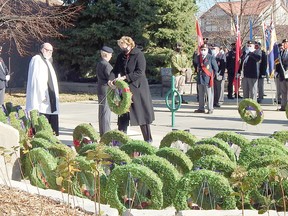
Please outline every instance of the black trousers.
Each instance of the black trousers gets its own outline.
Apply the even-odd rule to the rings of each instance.
[[[127,129],[129,125],[130,118],[129,113],[126,113],[118,117],[118,130],[123,131],[125,133],[127,133]],[[150,128],[150,124],[146,124],[144,125],[140,125],[140,127],[144,141],[148,142],[152,142],[152,137]]]
[[[58,115],[53,114],[53,115],[48,114],[40,113],[40,115],[45,115],[45,116],[48,120],[48,121],[50,124],[56,136],[59,136],[59,119]]]

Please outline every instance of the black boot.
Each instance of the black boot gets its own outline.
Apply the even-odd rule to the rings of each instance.
[[[182,104],[188,104],[188,102],[183,99],[183,95],[181,95]]]

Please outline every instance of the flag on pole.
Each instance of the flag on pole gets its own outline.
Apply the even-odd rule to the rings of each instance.
[[[273,19],[273,15],[272,13],[271,18],[270,25],[266,27],[265,34],[266,41],[266,45],[268,60],[268,71],[271,77],[272,75],[273,77],[274,71],[275,60],[276,62],[278,58],[278,47],[276,33]]]
[[[199,24],[197,17],[196,19],[196,23],[195,21],[196,25],[197,38],[198,44],[198,54],[200,54],[200,49],[201,45],[205,44],[204,43],[202,34]]]
[[[241,46],[241,36],[239,26],[238,15],[236,18],[236,46],[235,63],[234,79],[233,83],[235,91],[235,94],[239,94],[240,83],[240,79],[235,79],[237,78],[237,74],[240,66]]]
[[[250,40],[253,40],[253,26],[251,16],[249,19],[249,36]]]

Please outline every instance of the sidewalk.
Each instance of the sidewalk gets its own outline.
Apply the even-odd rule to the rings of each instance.
[[[264,121],[259,125],[255,126],[249,125],[242,121],[237,109],[237,100],[228,100],[226,91],[224,104],[219,108],[214,109],[214,113],[209,115],[207,114],[203,114],[193,113],[194,110],[198,108],[198,104],[196,101],[196,85],[193,86],[192,95],[185,95],[184,98],[189,101],[189,104],[183,104],[180,109],[176,112],[175,119],[175,129],[183,130],[187,129],[198,138],[204,138],[211,137],[222,131],[233,131],[242,134],[249,139],[271,135],[274,131],[287,130],[287,121],[285,112],[281,111],[276,111],[278,106],[272,103],[275,93],[275,88],[274,81],[271,79],[271,84],[267,84],[265,80],[265,93],[267,95],[262,102],[261,105],[264,111]],[[98,101],[85,101],[87,102],[63,103],[61,104],[60,121],[60,134],[59,138],[64,144],[72,145],[72,134],[74,129],[78,124],[85,123],[91,123],[98,132]],[[161,140],[168,132],[172,131],[171,122],[171,113],[166,106],[165,101],[165,97],[160,97],[161,86],[157,85],[150,86],[154,106],[155,116],[155,120],[151,126],[154,146],[159,146]],[[129,128],[128,133],[129,136],[134,139],[143,139],[141,133],[139,126],[134,126]],[[111,127],[113,129],[117,129],[117,116],[113,113]]]

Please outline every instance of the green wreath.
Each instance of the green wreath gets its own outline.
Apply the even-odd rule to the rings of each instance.
[[[230,176],[235,169],[236,167],[236,163],[234,163],[230,160],[224,157],[217,155],[208,155],[202,157],[193,163],[193,170],[204,169],[214,171],[222,174],[226,177],[230,177]]]
[[[94,127],[90,124],[84,123],[82,123],[75,128],[73,132],[73,143],[76,150],[78,152],[84,145],[99,141],[99,134],[95,131]],[[87,136],[90,140],[86,139]]]
[[[264,158],[260,160],[259,159],[255,159],[250,162],[248,167],[247,170],[261,168],[261,167],[276,166],[280,164],[288,167],[288,160],[287,156],[284,156],[273,155]]]
[[[104,152],[110,156],[109,159],[113,164],[121,165],[131,163],[132,160],[131,159],[126,153],[118,148],[106,146],[104,150]],[[86,145],[79,150],[79,155],[86,156],[87,154],[86,152],[89,150],[94,150],[96,149],[98,144],[94,144],[96,143],[92,144]]]
[[[193,164],[187,155],[178,149],[167,147],[165,147],[160,149],[156,152],[157,157],[158,156],[164,158],[169,161],[172,165],[174,165],[179,172],[179,173],[184,174],[188,172],[192,169]]]
[[[274,202],[275,208],[279,211],[283,211],[283,199],[281,189],[278,178],[272,177],[278,172],[277,169],[279,168],[267,167],[260,167],[262,168],[258,168],[252,169],[248,171],[248,176],[250,177],[251,183],[250,181],[251,187],[249,188],[251,188],[248,193],[250,202],[254,208],[255,206],[257,210],[258,209],[263,207],[261,206],[266,206],[267,204],[267,199],[275,201]],[[284,197],[286,193],[287,195],[288,189],[288,181],[284,179],[283,183],[283,187]],[[286,168],[284,169],[287,169],[287,165]],[[268,194],[263,194],[266,193]]]
[[[261,107],[257,102],[252,99],[248,99],[246,98],[239,103],[238,111],[242,119],[247,123],[252,125],[256,125],[260,124],[263,120],[264,119],[264,115],[263,111]],[[256,116],[251,112],[252,110],[256,112]]]
[[[19,109],[18,111],[18,115],[19,119],[21,119],[23,122],[26,130],[27,130],[31,127],[31,123],[26,114],[24,110],[23,109]]]
[[[39,114],[38,110],[31,110],[29,113],[31,121],[32,127],[37,132],[39,129],[40,131],[38,120]]]
[[[246,167],[248,167],[251,162],[251,161],[256,160],[256,159],[261,160],[267,157],[276,156],[283,156],[287,155],[285,151],[284,153],[280,148],[271,146],[272,145],[258,145],[254,146],[251,146],[247,147],[240,152],[238,163],[243,166]]]
[[[55,170],[57,166],[57,159],[52,156],[49,152],[42,148],[35,148],[28,152],[28,153],[25,158],[25,172],[26,176],[28,176],[31,182],[31,184],[39,187],[45,189],[58,189],[58,186],[56,184],[56,179]]]
[[[220,208],[225,210],[230,209],[236,209],[236,203],[232,188],[231,188],[227,178],[219,174],[209,170],[196,170],[188,173],[179,180],[177,184],[175,198],[173,203],[177,211],[184,210],[188,209],[187,199],[192,196],[192,199],[193,203],[196,203],[201,207],[205,209],[213,209],[209,203],[213,202],[214,207],[219,206]],[[196,197],[201,193],[203,193],[199,199]],[[208,204],[204,206],[203,203]],[[205,187],[201,187],[204,185]],[[193,196],[194,194],[197,196]]]
[[[108,145],[114,141],[117,141],[121,143],[122,145],[127,143],[127,142],[131,140],[129,136],[123,132],[118,130],[112,130],[110,131],[109,131],[102,135],[101,140],[100,138],[100,143],[105,143],[103,144]]]
[[[218,155],[223,157],[229,159],[229,158],[225,152],[219,148],[213,145],[205,144],[200,144],[202,145],[197,145],[188,150],[186,154],[190,159],[193,163],[198,160],[202,157],[208,155]]]
[[[213,145],[217,147],[225,152],[232,162],[236,162],[236,158],[234,153],[232,149],[230,148],[229,144],[221,139],[215,138],[206,138],[201,140],[197,142],[196,141],[196,145],[200,144],[204,144]]]
[[[163,182],[163,186],[162,190],[163,194],[163,208],[165,208],[171,205],[173,201],[173,199],[175,195],[175,187],[177,182],[180,178],[180,176],[178,172],[174,166],[165,159],[154,155],[147,155],[133,159],[132,163],[135,163],[143,165],[149,168],[157,174],[162,181]]]
[[[121,146],[120,149],[126,153],[126,154],[131,155],[135,152],[137,152],[148,155],[154,155],[156,153],[157,149],[153,146],[145,141],[141,140],[130,140],[129,142]]]
[[[235,132],[221,132],[217,134],[216,133],[215,137],[223,140],[229,144],[230,145],[234,144],[237,145],[241,148],[246,147],[244,146],[249,145],[250,141],[242,135]]]
[[[285,145],[286,143],[287,141],[288,143],[288,130],[285,130],[281,131],[277,131],[273,133],[270,137],[275,139],[279,141],[280,142]]]
[[[107,101],[111,111],[118,115],[121,115],[125,113],[129,112],[130,107],[132,102],[132,94],[130,90],[129,85],[124,81],[117,80],[115,83],[116,89],[110,89],[107,94]],[[115,93],[121,91],[121,96],[116,102],[115,97],[116,99],[118,94],[119,93]]]
[[[130,164],[123,166],[119,166],[114,169],[109,176],[106,188],[110,188],[106,192],[106,196],[108,203],[112,208],[117,208],[121,215],[124,211],[125,213],[126,208],[120,200],[120,196],[128,196],[124,193],[127,191],[121,191],[121,188],[126,188],[129,180],[129,175],[135,182],[135,180],[140,184],[141,182],[145,184],[150,192],[150,199],[148,207],[150,209],[161,209],[163,202],[163,198],[162,189],[163,185],[159,177],[151,170],[147,167],[137,164]],[[131,195],[135,194],[132,191]],[[131,186],[133,190],[134,186]]]
[[[54,145],[54,143],[47,140],[43,138],[33,138],[30,143],[31,143],[33,149],[34,148],[40,147],[45,149],[46,150],[53,145]]]
[[[194,145],[197,140],[197,139],[195,136],[188,132],[181,130],[178,130],[170,132],[164,136],[160,143],[160,144],[159,148],[168,147],[170,147],[173,142],[180,141],[184,143],[185,143],[190,146],[194,146]]]
[[[51,155],[52,155],[57,158],[58,157],[65,157],[69,156],[69,157],[73,156],[77,156],[76,155],[75,151],[74,151],[66,145],[61,143],[61,144],[56,143],[52,145],[47,148],[47,149]]]
[[[53,143],[61,143],[57,137],[53,134],[50,133],[50,131],[47,131],[43,130],[38,132],[34,135],[34,138],[41,138],[45,139],[50,142]]]
[[[44,130],[45,131],[48,133],[54,134],[52,133],[54,133],[52,128],[48,120],[45,115],[41,115],[38,117],[38,121],[39,129],[37,132]]]

